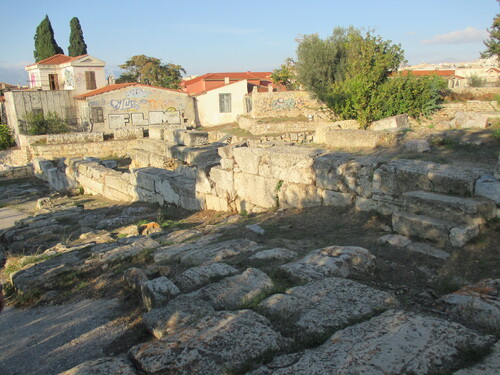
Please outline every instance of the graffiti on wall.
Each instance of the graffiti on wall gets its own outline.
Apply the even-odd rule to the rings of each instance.
[[[140,106],[140,105],[136,100],[130,99],[126,99],[117,100],[113,99],[110,102],[111,107],[116,110],[139,110]]]
[[[88,101],[88,105],[91,107],[96,107],[105,105],[105,100],[103,99],[94,99],[96,100],[92,100]]]
[[[131,115],[131,119],[132,125],[139,126],[145,126],[149,125],[149,123],[148,119],[144,119],[144,114],[142,113],[132,113]]]
[[[74,80],[73,74],[70,69],[66,69],[64,72],[65,82],[65,86],[68,88],[73,88],[75,83]]]
[[[116,129],[125,127],[129,124],[130,120],[129,113],[124,113],[126,114],[109,114],[108,117],[109,127],[112,129]]]
[[[129,98],[145,98],[149,96],[151,94],[150,91],[144,89],[140,87],[136,87],[129,89],[126,95]]]
[[[150,125],[165,124],[180,124],[181,122],[180,116],[180,112],[173,107],[173,110],[161,111],[149,111],[149,121]]]
[[[286,99],[282,97],[279,98],[274,100],[273,100],[271,104],[272,109],[276,110],[283,109],[291,109],[296,107],[296,102],[294,98],[290,98]]]

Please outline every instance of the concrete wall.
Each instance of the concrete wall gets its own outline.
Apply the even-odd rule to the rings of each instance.
[[[200,123],[203,126],[215,126],[227,123],[235,122],[239,115],[247,113],[245,101],[245,97],[248,93],[248,87],[246,79],[236,83],[224,86],[207,92],[196,97],[198,114]],[[219,94],[225,94],[231,94],[231,112],[227,113],[221,113],[219,106]]]
[[[142,127],[167,124],[189,126],[196,125],[196,122],[193,99],[186,94],[172,90],[140,86],[132,86],[89,97],[85,100],[77,100],[80,113],[84,113],[88,122],[91,117],[91,112],[94,107],[102,108],[104,123],[94,122],[94,131],[99,132],[111,133],[116,129]]]
[[[324,104],[314,98],[306,91],[263,92],[258,92],[254,91],[251,95],[252,99],[252,110],[250,114],[252,118],[279,117],[296,117],[301,116],[310,117],[314,120],[328,120],[334,115]]]
[[[9,91],[5,92],[5,107],[9,126],[12,128],[17,138],[20,133],[20,129],[24,129],[26,125],[26,115],[30,113],[34,110],[42,110],[45,115],[51,112],[55,112],[62,118],[67,120],[76,127],[80,123],[79,114],[76,106],[73,100],[71,91],[60,90],[58,91]]]

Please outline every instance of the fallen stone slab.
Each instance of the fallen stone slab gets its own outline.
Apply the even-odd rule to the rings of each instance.
[[[238,239],[226,241],[218,243],[210,243],[213,239],[207,238],[199,241],[187,244],[181,244],[158,248],[154,253],[154,259],[156,263],[176,261],[184,265],[192,265],[190,266],[205,265],[223,261],[244,253],[252,254],[261,249],[260,245],[253,241],[246,239]]]
[[[116,244],[105,247],[96,248],[93,252],[91,262],[106,263],[121,260],[135,256],[144,251],[149,250],[153,250],[161,246],[158,242],[148,237],[130,237],[118,240]]]
[[[316,348],[307,350],[294,356],[279,357],[269,364],[251,373],[252,375],[331,374],[357,374],[362,375],[385,374],[409,374],[420,375],[436,373],[445,373],[453,369],[467,354],[487,349],[494,341],[493,336],[482,336],[458,324],[432,317],[419,315],[414,313],[391,310],[362,323],[354,325],[337,332],[322,345]]]
[[[273,249],[263,250],[256,253],[249,258],[251,260],[277,260],[286,261],[295,258],[298,254],[294,251],[284,248],[275,248]]]
[[[168,234],[157,238],[157,240],[163,243],[177,243],[184,242],[192,238],[193,237],[201,235],[201,231],[197,230],[191,230],[187,229],[185,230],[177,230],[172,232]]]
[[[297,261],[280,266],[279,269],[295,279],[306,282],[327,277],[347,277],[354,274],[363,274],[370,271],[374,266],[375,257],[366,249],[354,246],[331,246],[315,250]]]
[[[497,341],[492,350],[490,354],[485,357],[481,362],[474,365],[465,369],[456,372],[452,375],[490,375],[498,373],[500,366],[500,341]]]
[[[362,320],[389,309],[396,307],[397,303],[394,296],[351,280],[336,278],[328,278],[289,289],[284,293],[272,295],[260,303],[259,307],[265,316],[285,320],[301,334],[322,334],[334,328],[341,328],[351,323]]]
[[[208,301],[218,310],[225,309],[236,309],[241,308],[244,304],[249,302],[263,292],[272,288],[274,284],[267,274],[255,268],[247,268],[242,274],[226,278],[218,282],[209,285],[190,294]]]
[[[121,357],[107,357],[99,359],[85,362],[69,370],[60,373],[59,375],[137,375],[137,373],[129,360]]]
[[[410,127],[409,119],[407,114],[401,114],[382,119],[374,122],[370,124],[369,129],[375,131],[379,130],[396,129],[401,129]]]
[[[430,150],[430,146],[428,142],[426,140],[422,139],[414,139],[408,141],[403,145],[404,151],[409,152],[418,153],[429,152]]]
[[[487,279],[475,284],[467,286],[453,293],[444,296],[439,299],[437,303],[442,306],[445,312],[462,321],[476,324],[482,328],[497,334],[500,330],[500,279]]]
[[[193,267],[185,271],[175,278],[174,280],[177,286],[185,293],[193,291],[219,279],[229,276],[235,275],[240,272],[236,269],[224,263],[213,263],[205,266]]]
[[[496,203],[496,205],[500,205],[500,181],[492,176],[487,175],[483,176],[476,181],[475,188],[475,195],[483,197],[490,199]]]
[[[209,302],[190,296],[181,295],[170,301],[166,306],[153,309],[143,315],[143,322],[147,328],[155,337],[159,339],[165,336],[174,334],[186,327],[193,325],[202,318],[215,313],[215,310]]]
[[[249,309],[235,312],[222,311],[210,316],[203,318],[191,327],[187,327],[172,335],[166,336],[160,340],[142,344],[134,347],[129,351],[129,355],[140,370],[148,374],[154,374],[169,373],[179,375],[218,375],[252,361],[266,353],[283,348],[288,341],[271,328],[270,321]]]
[[[151,280],[145,281],[141,283],[141,292],[142,300],[144,305],[149,312],[152,308],[164,306],[170,300],[180,293],[180,291],[176,285],[170,280],[166,277],[162,276]]]
[[[392,234],[388,234],[381,237],[377,240],[377,245],[387,248],[395,249],[399,251],[405,251],[422,254],[428,256],[444,260],[449,258],[450,254],[444,250],[431,246],[425,243],[414,242],[409,238],[405,236]]]

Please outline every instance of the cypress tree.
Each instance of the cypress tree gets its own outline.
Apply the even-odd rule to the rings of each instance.
[[[82,55],[87,54],[87,46],[84,40],[83,33],[78,17],[73,17],[70,22],[70,44],[68,48],[68,55],[73,57]]]
[[[35,43],[34,57],[36,62],[43,60],[56,54],[64,54],[63,50],[58,45],[54,37],[54,33],[48,16],[46,16],[43,21],[38,25],[34,39]]]

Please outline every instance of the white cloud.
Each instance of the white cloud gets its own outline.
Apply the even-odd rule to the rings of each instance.
[[[471,43],[480,42],[488,38],[489,33],[485,30],[479,30],[472,27],[467,27],[462,30],[453,31],[445,34],[439,34],[434,36],[430,39],[421,41],[422,44],[448,44]]]

